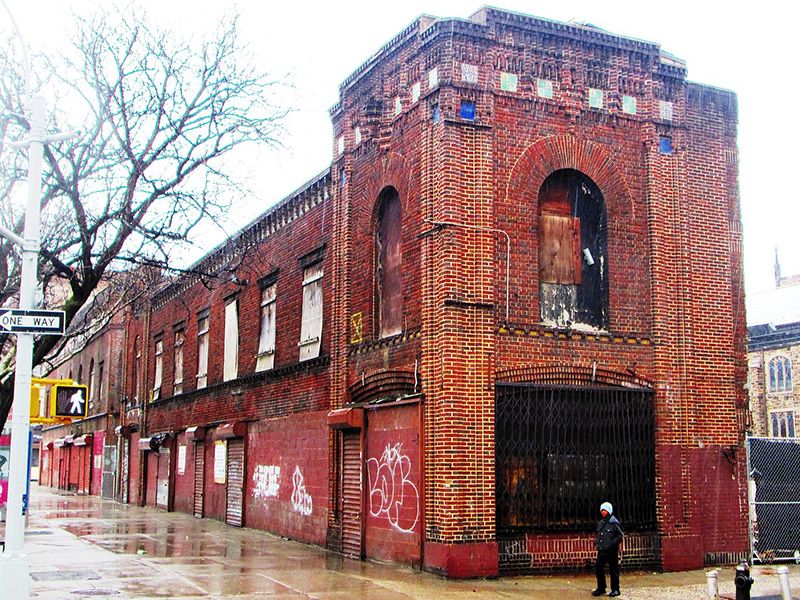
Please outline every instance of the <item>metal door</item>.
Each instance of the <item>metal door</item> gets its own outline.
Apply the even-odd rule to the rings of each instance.
[[[168,447],[161,447],[158,454],[158,462],[156,482],[156,506],[165,510],[169,510],[169,488],[170,466],[170,451]]]
[[[203,518],[204,476],[204,459],[205,449],[203,441],[194,444],[195,463],[194,496],[194,506],[193,513],[196,518]]]
[[[227,445],[227,482],[226,505],[226,521],[229,525],[241,527],[243,523],[244,470],[244,439],[230,439]]]
[[[362,559],[362,480],[360,430],[348,430],[342,432],[342,480],[341,484],[342,502],[342,553],[353,558]]]

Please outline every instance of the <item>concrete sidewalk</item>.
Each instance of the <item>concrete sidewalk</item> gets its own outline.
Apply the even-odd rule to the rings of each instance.
[[[595,579],[588,573],[571,573],[558,576],[531,576],[485,580],[451,581],[404,567],[345,559],[316,547],[282,539],[256,530],[234,528],[213,520],[131,506],[93,497],[56,494],[51,490],[34,486],[25,546],[31,563],[31,597],[41,599],[85,599],[224,598],[283,599],[298,598],[380,600],[416,598],[442,600],[470,598],[509,598],[573,600],[590,598]],[[677,599],[682,600],[706,599],[704,570],[685,573],[622,573],[622,598],[637,600]],[[780,600],[780,590],[775,568],[754,568],[753,598]],[[720,568],[720,577],[722,595],[735,599],[733,568]],[[793,595],[800,600],[800,566],[790,565]]]

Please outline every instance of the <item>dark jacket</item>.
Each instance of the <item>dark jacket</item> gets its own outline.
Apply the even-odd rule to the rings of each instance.
[[[609,517],[599,521],[597,526],[596,545],[597,550],[601,552],[608,552],[612,553],[618,550],[619,545],[623,537],[623,533],[619,522],[615,516],[609,514]]]

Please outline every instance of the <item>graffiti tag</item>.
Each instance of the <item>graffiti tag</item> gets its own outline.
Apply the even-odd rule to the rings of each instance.
[[[370,458],[367,462],[369,493],[369,506],[370,514],[375,517],[384,516],[397,531],[405,533],[413,532],[419,518],[419,494],[416,485],[408,479],[411,471],[411,459],[403,454],[401,442],[394,445],[387,445],[380,458]]]
[[[296,467],[292,477],[293,485],[293,490],[291,498],[292,505],[294,510],[302,515],[309,516],[312,514],[313,505],[311,496],[306,490],[302,473],[298,465]]]
[[[278,497],[280,478],[280,466],[272,465],[257,465],[253,474],[253,494],[255,498]]]

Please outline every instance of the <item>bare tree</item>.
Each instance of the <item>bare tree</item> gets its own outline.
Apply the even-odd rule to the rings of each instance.
[[[60,90],[51,126],[62,131],[76,129],[81,133],[72,141],[46,146],[44,159],[43,226],[40,275],[45,291],[57,283],[68,288],[63,305],[68,325],[110,273],[128,265],[169,266],[169,251],[187,240],[190,233],[204,219],[219,217],[242,192],[226,161],[250,144],[275,145],[285,113],[274,101],[279,84],[253,67],[252,57],[239,46],[235,18],[224,24],[214,34],[196,43],[183,43],[172,33],[159,30],[138,16],[103,13],[90,19],[78,19],[74,48],[76,58],[57,65],[41,62],[56,90]],[[5,227],[21,233],[23,225],[22,207],[14,204],[14,192],[23,176],[24,157],[9,148],[9,141],[23,137],[29,127],[23,106],[22,79],[10,53],[0,59],[0,210]],[[0,305],[11,306],[19,290],[19,264],[17,250],[5,240],[0,241]],[[13,339],[0,333],[0,426],[5,423],[13,395]],[[39,365],[62,344],[57,337],[47,336],[35,340],[34,366]]]

